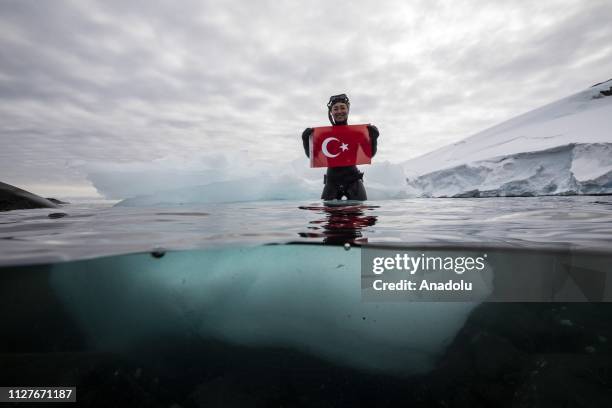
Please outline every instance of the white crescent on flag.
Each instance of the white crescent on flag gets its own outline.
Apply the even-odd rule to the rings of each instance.
[[[332,141],[339,141],[340,140],[334,137],[329,137],[325,139],[322,144],[322,151],[325,156],[329,158],[333,158],[338,156],[341,153],[339,152],[334,155],[333,155],[328,151],[327,144]]]

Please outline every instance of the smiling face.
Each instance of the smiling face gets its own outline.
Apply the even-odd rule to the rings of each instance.
[[[339,102],[334,104],[331,108],[331,113],[335,123],[340,123],[347,122],[349,110],[347,105],[345,103]]]

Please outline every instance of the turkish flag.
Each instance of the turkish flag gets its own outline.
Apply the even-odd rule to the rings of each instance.
[[[371,144],[367,125],[347,125],[320,127],[314,128],[314,131],[310,138],[310,151],[311,167],[337,167],[371,163]]]

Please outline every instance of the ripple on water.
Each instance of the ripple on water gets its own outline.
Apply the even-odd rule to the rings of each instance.
[[[292,202],[288,201],[214,204],[175,208],[135,208],[83,203],[63,205],[60,212],[67,214],[59,218],[49,218],[57,209],[20,210],[3,213],[0,225],[0,264],[30,263],[42,253],[63,259],[72,259],[151,250],[158,247],[169,249],[191,249],[217,246],[250,245],[291,242],[323,243],[336,245],[387,242],[409,245],[428,243],[455,245],[480,243],[489,245],[542,246],[570,245],[575,248],[608,250],[612,243],[612,197],[577,197],[496,198],[486,199],[414,199],[351,203]]]

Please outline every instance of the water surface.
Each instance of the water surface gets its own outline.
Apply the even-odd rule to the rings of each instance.
[[[148,208],[114,207],[110,204],[70,204],[57,209],[22,210],[0,214],[0,265],[54,262],[161,249],[174,250],[295,242],[341,244],[346,243],[388,243],[417,246],[421,244],[451,245],[478,244],[527,248],[570,247],[576,249],[606,250],[612,247],[612,197],[572,197],[497,198],[489,199],[424,199],[369,201],[364,203],[324,205],[320,202],[300,202],[286,201],[213,204],[167,208]]]

